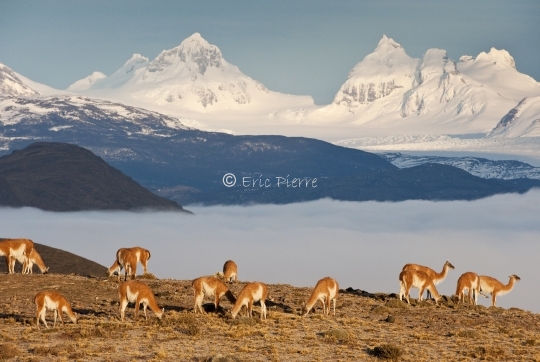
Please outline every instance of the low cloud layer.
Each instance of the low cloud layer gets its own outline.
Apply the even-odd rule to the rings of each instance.
[[[0,237],[24,237],[86,257],[108,267],[113,263],[116,250],[121,247],[142,246],[151,250],[152,256],[149,262],[149,271],[161,278],[191,279],[219,271],[226,260],[234,259],[239,267],[239,279],[307,286],[313,286],[321,277],[332,276],[339,282],[341,288],[352,287],[374,292],[399,292],[398,276],[403,265],[411,262],[427,265],[439,271],[447,259],[456,267],[438,287],[442,294],[453,295],[459,275],[467,271],[492,276],[507,284],[509,275],[517,273],[522,279],[511,293],[498,298],[498,305],[540,311],[540,291],[535,287],[540,279],[537,257],[540,253],[540,224],[539,220],[540,190],[524,195],[502,195],[472,202],[445,202],[411,201],[396,203],[320,201],[287,205],[192,207],[195,216],[166,212],[145,213],[111,212],[52,213],[31,209],[0,209]],[[415,288],[410,295],[418,297]],[[483,298],[482,304],[489,305],[488,300]]]

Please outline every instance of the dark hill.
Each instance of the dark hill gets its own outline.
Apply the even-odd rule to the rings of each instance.
[[[534,187],[540,187],[540,180],[522,179],[509,180],[493,179],[484,179],[473,175],[461,169],[452,166],[428,163],[414,167],[401,169],[384,169],[361,173],[351,176],[335,176],[318,178],[316,187],[303,187],[299,188],[285,187],[275,187],[275,180],[272,187],[244,187],[238,184],[234,187],[228,188],[224,186],[219,190],[205,192],[195,191],[191,189],[183,190],[184,200],[188,203],[200,203],[208,205],[225,204],[273,203],[282,204],[328,198],[347,201],[393,201],[416,200],[473,200],[503,193],[524,193]]]
[[[50,247],[42,244],[34,243],[34,246],[42,258],[46,266],[49,267],[49,273],[60,274],[73,274],[85,276],[91,275],[94,276],[105,276],[107,268],[97,263],[79,256],[63,250]],[[0,273],[7,273],[5,257],[0,257]],[[16,263],[15,271],[20,273],[22,266],[20,263]],[[32,272],[37,273],[41,273],[35,264]]]
[[[16,207],[27,206],[54,211],[105,210],[124,210],[150,208],[185,211],[176,202],[165,199],[154,194],[117,169],[110,166],[99,157],[87,150],[76,145],[61,143],[34,143],[23,149],[0,158],[0,205]]]

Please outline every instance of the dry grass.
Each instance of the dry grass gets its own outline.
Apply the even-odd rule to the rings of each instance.
[[[231,306],[227,300],[222,300],[223,312],[194,315],[193,310],[193,293],[190,281],[143,279],[155,292],[157,303],[167,311],[161,321],[149,310],[147,321],[141,313],[137,321],[133,319],[133,305],[128,306],[125,323],[120,321],[116,279],[53,275],[2,275],[0,279],[0,358],[21,361],[73,360],[88,361],[176,360],[200,362],[275,361],[364,361],[393,360],[422,362],[435,360],[464,361],[473,360],[540,361],[540,344],[536,342],[540,333],[540,316],[515,308],[507,309],[457,305],[449,298],[437,306],[431,301],[419,303],[412,300],[410,306],[396,299],[395,295],[371,294],[358,295],[353,292],[341,291],[336,305],[336,316],[323,316],[320,305],[306,317],[299,316],[303,304],[312,290],[288,285],[268,285],[274,300],[267,302],[268,312],[267,320],[260,321],[258,304],[254,306],[254,318],[240,317],[232,319],[230,314]],[[79,317],[79,324],[73,324],[66,319],[65,327],[58,323],[55,329],[36,329],[33,296],[43,289],[53,289],[65,295]],[[244,283],[235,283],[230,286],[236,296]],[[213,310],[213,300],[209,297],[205,302],[206,310]],[[47,320],[52,321],[51,312]]]
[[[22,351],[14,344],[12,343],[3,343],[5,344],[0,344],[0,360],[6,360],[15,357],[20,356]]]

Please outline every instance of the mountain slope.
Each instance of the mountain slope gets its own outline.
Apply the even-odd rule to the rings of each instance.
[[[510,110],[500,121],[493,130],[489,133],[487,137],[492,138],[534,137],[540,137],[540,96],[537,97],[525,98],[519,102],[517,106]]]
[[[9,96],[32,96],[39,95],[39,93],[21,81],[21,79],[8,67],[1,63],[0,64],[0,95]]]
[[[488,53],[482,52],[475,58],[468,56],[462,56],[456,66],[460,72],[481,83],[492,88],[504,97],[517,101],[527,97],[531,97],[540,95],[540,83],[536,81],[531,77],[517,71],[514,59],[506,50],[499,50],[492,48]]]
[[[0,158],[0,182],[3,186],[0,201],[0,205],[17,207],[26,206],[36,207],[44,210],[59,211],[100,210],[121,210],[150,208],[174,210],[183,210],[180,206],[174,202],[159,197],[144,188],[118,170],[112,167],[86,149],[73,145],[58,143],[35,143],[23,149]]]

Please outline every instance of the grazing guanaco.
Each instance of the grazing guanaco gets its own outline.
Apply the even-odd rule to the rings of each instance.
[[[237,281],[237,266],[235,262],[231,260],[227,260],[229,261],[226,261],[223,267],[223,272],[225,280],[228,282],[236,281]]]
[[[69,303],[61,294],[53,291],[42,291],[33,298],[36,305],[37,313],[36,311],[37,327],[40,330],[40,318],[48,329],[49,328],[46,322],[46,310],[54,310],[54,322],[53,327],[54,329],[58,315],[63,325],[65,325],[63,318],[64,311],[75,325],[77,322],[77,317],[73,312]]]
[[[144,318],[148,320],[146,310],[148,306],[156,315],[160,320],[164,313],[164,308],[160,309],[157,304],[151,289],[145,284],[138,281],[130,280],[122,283],[119,287],[120,311],[122,321],[124,321],[125,314],[125,310],[129,302],[135,303],[135,310],[134,315],[137,319],[140,304],[143,303]]]
[[[147,263],[151,256],[150,252],[146,249],[139,247],[134,247],[130,248],[122,248],[117,251],[116,255],[116,259],[112,266],[108,269],[107,274],[108,277],[112,275],[116,272],[118,272],[118,281],[121,277],[120,273],[123,268],[125,271],[125,279],[126,281],[129,274],[132,279],[135,279],[138,261],[142,264],[144,273],[145,275],[147,272]]]
[[[409,270],[417,270],[422,271],[428,275],[436,286],[443,281],[446,277],[449,269],[454,269],[454,266],[447,260],[444,265],[441,273],[438,273],[432,269],[428,267],[416,264],[406,264],[402,269],[402,271]],[[427,295],[427,299],[432,298],[428,289]]]
[[[307,316],[309,312],[317,302],[320,300],[323,306],[323,315],[330,315],[330,302],[333,301],[333,314],[335,317],[335,310],[336,300],[338,295],[339,289],[339,285],[334,279],[329,277],[326,277],[318,281],[305,307],[305,311],[304,316]]]
[[[34,243],[28,239],[0,239],[0,256],[5,256],[7,265],[8,273],[14,273],[15,262],[19,257],[21,260],[25,260],[31,251],[34,247]]]
[[[218,311],[220,298],[225,295],[232,305],[236,304],[236,299],[232,293],[228,288],[225,283],[218,279],[214,277],[201,277],[196,279],[192,282],[192,286],[194,291],[194,312],[197,313],[198,309],[201,313],[205,313],[202,308],[202,303],[205,295],[209,297],[215,296],[215,300],[214,304],[216,313]]]
[[[477,305],[478,296],[480,287],[479,281],[479,277],[476,273],[472,272],[466,272],[460,276],[457,282],[456,293],[458,297],[458,302],[460,301],[465,302],[465,290],[469,291],[468,292],[468,299],[470,304]]]
[[[232,312],[232,318],[234,319],[243,306],[247,307],[248,316],[251,318],[252,316],[252,308],[254,302],[260,301],[261,309],[261,320],[266,318],[266,308],[265,301],[268,296],[268,289],[266,285],[260,282],[253,282],[247,284],[241,291],[233,307]]]
[[[489,276],[479,276],[480,287],[480,291],[486,293],[490,293],[492,301],[492,306],[496,306],[496,297],[499,295],[503,295],[509,293],[513,288],[516,281],[520,281],[520,277],[514,274],[514,275],[509,276],[509,281],[507,285],[505,285],[496,279]]]
[[[425,289],[429,289],[434,298],[437,305],[441,297],[437,291],[434,283],[427,273],[419,270],[405,270],[400,273],[399,277],[400,285],[400,301],[404,295],[408,304],[410,304],[409,297],[411,288],[414,287],[419,289],[419,300],[422,301],[422,295]]]
[[[23,274],[33,274],[33,265],[36,264],[40,270],[42,274],[47,274],[49,269],[50,268],[46,267],[40,255],[35,248],[33,248],[27,258],[22,257],[18,257],[17,260],[23,264],[22,271]]]

